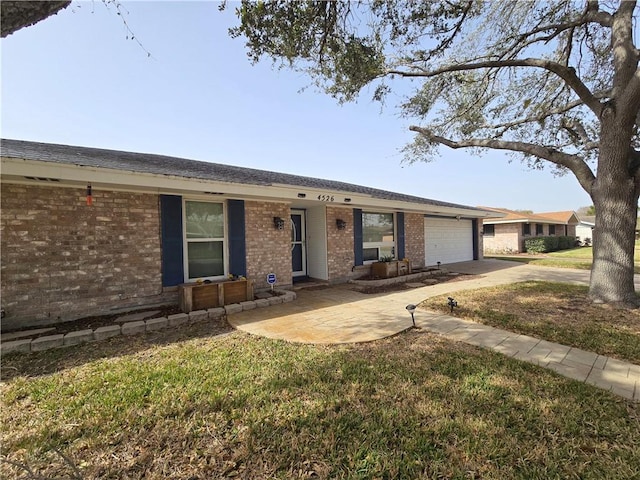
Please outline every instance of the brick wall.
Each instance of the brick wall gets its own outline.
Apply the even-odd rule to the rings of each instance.
[[[405,216],[405,257],[409,258],[411,262],[412,268],[424,268],[425,262],[424,217],[422,214],[406,213]]]
[[[158,196],[154,195],[94,190],[94,205],[86,206],[85,189],[3,184],[1,199],[1,271],[2,304],[8,314],[3,322],[3,328],[12,328],[19,325],[35,325],[78,318],[89,315],[102,314],[116,308],[124,308],[164,302],[172,295],[162,294],[161,273],[161,255]]]
[[[328,206],[326,210],[327,231],[328,269],[328,275],[330,283],[336,283],[347,281],[351,276],[354,263],[354,241],[353,210],[349,208],[341,208]],[[336,223],[337,218],[346,221],[346,228],[343,230],[338,230]]]
[[[267,273],[275,273],[277,278],[277,286],[292,286],[291,246],[290,210],[288,205],[283,203],[276,203],[245,201],[246,248],[247,278],[254,280],[254,288],[259,289],[271,288],[266,280]],[[273,217],[279,217],[285,220],[285,230],[277,230],[274,226]]]
[[[521,252],[522,246],[522,224],[518,223],[511,224],[495,224],[495,234],[493,237],[485,235],[483,237],[483,250],[485,254],[498,253],[516,253]],[[535,233],[535,226],[531,224],[532,233]]]

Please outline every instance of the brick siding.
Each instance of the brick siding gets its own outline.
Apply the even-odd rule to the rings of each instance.
[[[495,235],[491,236],[483,235],[483,250],[485,254],[498,253],[516,253],[521,252],[522,246],[522,223],[514,223],[512,224],[494,224],[495,230]],[[532,233],[535,233],[535,226],[531,224]]]
[[[482,239],[484,247],[483,248],[484,253],[489,254],[521,253],[525,251],[524,242],[527,238],[532,238],[537,236],[549,236],[549,224],[542,224],[542,234],[536,235],[536,228],[537,224],[533,223],[530,224],[531,235],[523,236],[523,223],[513,223],[511,224],[495,224],[495,234],[493,237],[485,235]],[[576,237],[576,225],[570,225],[556,224],[555,231],[555,236],[564,236],[566,226],[567,235]]]
[[[330,283],[337,283],[347,281],[351,276],[354,263],[354,243],[353,210],[351,209],[328,206],[326,210],[327,232],[328,266],[328,275]],[[336,223],[337,218],[346,221],[346,226],[344,230],[338,230]]]
[[[276,273],[277,285],[281,287],[292,286],[290,207],[285,203],[245,201],[246,249],[247,277],[254,280],[254,288],[258,290],[270,288],[266,280],[268,273]],[[285,229],[277,230],[274,226],[273,217],[281,217],[285,222]]]
[[[3,184],[1,200],[1,268],[2,304],[7,314],[2,327],[11,328],[13,324],[33,325],[70,320],[89,315],[101,314],[116,307],[132,307],[166,301],[168,296],[163,293],[161,278],[161,247],[159,219],[159,203],[157,195],[93,190],[93,206],[86,206],[85,189]]]
[[[424,233],[425,229],[424,224],[424,218],[423,214],[407,213],[405,215],[405,255],[411,262],[412,268],[421,268],[425,266],[425,242]]]

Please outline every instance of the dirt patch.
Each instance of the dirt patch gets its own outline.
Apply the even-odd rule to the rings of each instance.
[[[77,331],[89,329],[94,330],[100,327],[112,325],[121,325],[121,322],[116,322],[117,319],[126,315],[135,313],[150,312],[148,318],[154,318],[163,317],[182,312],[177,305],[168,305],[152,308],[146,308],[120,312],[118,313],[107,314],[85,317],[76,320],[59,323],[10,330],[2,333],[17,332],[52,327],[56,329],[37,335],[28,336],[31,338],[36,338],[40,336],[46,335],[65,334],[73,331]],[[154,314],[152,312],[159,312]]]

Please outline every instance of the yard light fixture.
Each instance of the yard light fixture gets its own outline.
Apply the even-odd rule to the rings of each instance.
[[[417,307],[413,304],[410,304],[405,307],[406,309],[411,315],[413,325],[414,329],[416,326],[414,317],[414,313]]]
[[[437,268],[440,269],[441,262],[439,261],[437,261]]]
[[[273,219],[274,227],[278,230],[284,230],[284,227],[285,223],[283,219],[279,217],[273,217]]]
[[[454,306],[455,307],[459,306],[458,305],[457,301],[453,298],[452,297],[448,297],[448,301],[447,304],[450,308],[451,313],[453,313]]]

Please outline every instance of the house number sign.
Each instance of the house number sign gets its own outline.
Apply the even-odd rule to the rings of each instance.
[[[321,194],[322,195],[318,195],[317,199],[320,201],[327,202],[332,202],[334,201],[334,197],[333,195],[329,195]]]

